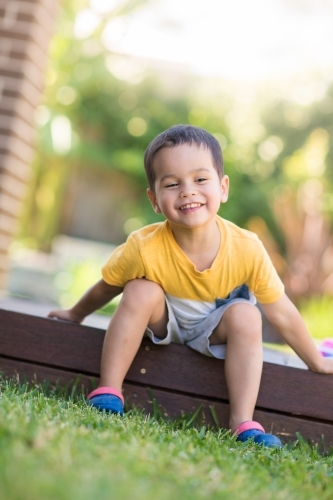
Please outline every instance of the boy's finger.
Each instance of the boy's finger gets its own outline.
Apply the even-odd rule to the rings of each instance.
[[[58,317],[57,313],[56,311],[52,311],[48,313],[47,317],[51,318]]]

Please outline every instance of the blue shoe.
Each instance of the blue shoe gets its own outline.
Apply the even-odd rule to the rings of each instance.
[[[275,447],[282,448],[282,442],[278,437],[271,434],[266,434],[264,429],[259,423],[252,421],[247,421],[249,422],[244,422],[238,426],[236,430],[237,436],[237,441],[244,442],[252,439],[254,443],[262,445],[266,447]]]
[[[96,408],[100,411],[104,411],[115,414],[123,415],[124,411],[124,399],[121,393],[115,389],[108,387],[101,387],[91,392],[88,396],[88,404]]]

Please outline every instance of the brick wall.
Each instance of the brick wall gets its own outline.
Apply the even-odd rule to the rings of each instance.
[[[0,289],[5,287],[8,264],[7,250],[16,229],[17,218],[20,213],[30,175],[30,166],[33,155],[34,137],[34,121],[33,116],[34,110],[40,101],[40,97],[44,82],[44,72],[49,44],[54,25],[54,20],[57,13],[58,0],[0,0]]]

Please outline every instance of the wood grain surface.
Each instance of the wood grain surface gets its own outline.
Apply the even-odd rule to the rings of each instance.
[[[103,330],[4,310],[0,310],[0,371],[7,376],[19,376],[21,380],[44,380],[70,387],[74,384],[86,394],[95,387],[98,381],[101,354],[104,336]],[[182,345],[156,346],[147,339],[143,339],[141,346],[125,380],[124,389],[128,404],[135,404],[151,413],[152,403],[146,388],[151,388],[164,413],[173,418],[184,412],[192,412],[202,404],[203,408],[202,417],[203,421],[210,424],[214,423],[209,407],[214,405],[221,427],[227,427],[228,417],[228,396],[224,373],[224,361],[206,357]],[[309,371],[264,362],[262,378],[255,417],[261,421],[267,430],[272,429],[286,439],[294,439],[297,430],[306,438],[319,442],[323,434],[327,443],[333,444],[333,377],[316,374]]]

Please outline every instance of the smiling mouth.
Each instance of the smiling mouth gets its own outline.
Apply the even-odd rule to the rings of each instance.
[[[181,210],[187,210],[201,207],[202,206],[204,205],[201,203],[191,203],[189,204],[184,205],[179,208]]]

